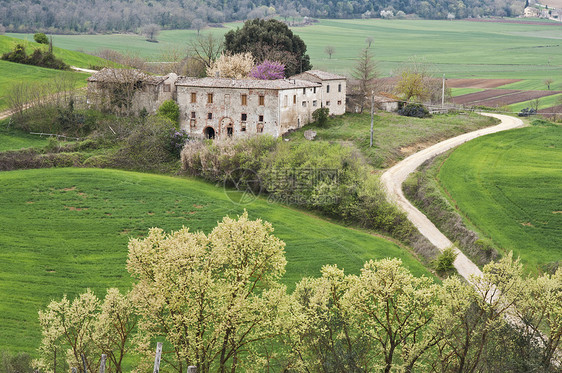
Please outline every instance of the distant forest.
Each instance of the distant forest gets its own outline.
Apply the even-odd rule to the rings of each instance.
[[[300,17],[327,18],[364,18],[419,17],[429,19],[465,18],[487,16],[515,16],[522,13],[524,0],[365,0],[284,0],[111,0],[0,0],[0,23],[7,31],[16,32],[83,33],[122,32],[134,32],[145,24],[156,24],[165,29],[200,29],[206,25],[276,15],[290,21]]]

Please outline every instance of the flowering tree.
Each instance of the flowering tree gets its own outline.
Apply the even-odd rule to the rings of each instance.
[[[285,71],[285,65],[278,62],[266,60],[260,64],[255,66],[250,73],[250,77],[257,79],[270,80],[283,79]]]
[[[278,308],[284,303],[286,289],[277,282],[285,271],[284,242],[273,236],[271,224],[260,220],[250,221],[246,212],[237,220],[226,217],[210,234],[188,232],[187,227],[167,235],[160,229],[153,228],[144,240],[132,239],[129,244],[128,270],[136,280],[133,291],[136,304],[140,314],[139,329],[139,345],[146,353],[147,363],[154,359],[150,342],[163,337],[171,344],[172,352],[161,358],[175,371],[184,372],[187,366],[195,365],[200,373],[234,371],[259,360],[252,355],[257,342],[271,338],[280,332],[275,322]],[[150,367],[141,367],[145,371]]]
[[[248,77],[248,75],[254,66],[254,58],[251,53],[239,53],[237,54],[223,54],[207,68],[206,72],[208,77],[215,77],[237,79],[243,79]]]

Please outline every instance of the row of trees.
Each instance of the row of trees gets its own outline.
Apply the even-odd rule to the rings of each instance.
[[[60,301],[53,301],[39,314],[43,335],[38,366],[47,372],[68,365],[77,366],[81,355],[85,355],[89,373],[96,371],[100,353],[107,354],[111,371],[122,372],[123,356],[134,350],[141,355],[139,370],[149,371],[154,358],[154,342],[166,341],[162,360],[166,370],[182,372],[190,365],[196,365],[200,372],[272,371],[301,372],[423,371],[448,372],[503,371],[518,372],[557,370],[552,364],[562,333],[562,270],[535,278],[523,276],[521,264],[509,255],[484,267],[482,277],[472,278],[472,286],[453,276],[438,284],[425,277],[415,277],[396,259],[367,261],[359,275],[349,275],[335,265],[323,266],[320,278],[303,278],[290,295],[280,281],[285,271],[284,243],[274,236],[271,224],[249,218],[246,212],[237,219],[225,218],[209,235],[184,229],[168,234],[154,227],[145,239],[130,239],[127,267],[134,279],[133,290],[124,295],[111,288],[102,302],[89,291],[71,301],[65,297]],[[67,351],[65,362],[54,358],[54,351]]]
[[[278,15],[287,20],[303,17],[336,18],[348,18],[357,17],[370,18],[401,14],[413,14],[423,18],[437,19],[491,16],[513,16],[521,14],[525,1],[509,2],[505,0],[486,1],[482,0],[437,0],[430,2],[425,0],[343,1],[322,0],[264,1],[233,0],[228,2],[214,1],[199,2],[192,0],[177,0],[151,1],[97,0],[94,5],[90,0],[77,0],[70,3],[60,0],[43,0],[39,2],[32,0],[0,0],[0,23],[7,27],[9,31],[22,31],[33,32],[39,29],[55,32],[73,32],[77,33],[126,31],[133,32],[144,25],[153,23],[163,28],[178,29],[192,28],[198,30],[206,24],[214,24],[231,21]]]

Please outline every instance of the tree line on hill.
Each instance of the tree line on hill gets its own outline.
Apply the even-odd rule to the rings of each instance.
[[[59,0],[0,0],[0,23],[10,32],[33,32],[40,30],[56,33],[136,32],[140,28],[148,24],[154,24],[167,29],[185,29],[190,28],[199,30],[206,25],[217,25],[225,22],[271,16],[278,16],[288,21],[303,17],[330,18],[377,18],[402,17],[409,15],[430,19],[443,19],[491,16],[513,16],[521,14],[524,4],[522,0],[511,2],[504,0],[433,0],[379,0],[357,1],[309,0],[275,1],[257,0],[253,1],[241,0],[220,1],[216,0],[202,2],[193,0],[78,0],[70,2]]]

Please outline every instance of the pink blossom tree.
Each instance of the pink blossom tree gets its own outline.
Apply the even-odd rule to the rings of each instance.
[[[278,62],[268,60],[264,60],[261,64],[255,66],[251,71],[249,75],[253,78],[258,79],[269,80],[284,79],[285,65]]]

